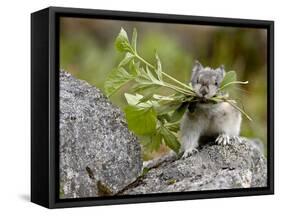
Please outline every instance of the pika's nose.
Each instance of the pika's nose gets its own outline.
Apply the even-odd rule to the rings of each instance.
[[[203,87],[200,91],[200,93],[203,95],[201,96],[205,96],[208,92],[207,87]]]

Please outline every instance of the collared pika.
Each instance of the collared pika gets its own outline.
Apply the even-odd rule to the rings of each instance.
[[[232,143],[234,141],[239,143],[243,142],[239,136],[241,123],[242,120],[240,112],[226,102],[212,103],[206,102],[207,99],[212,97],[217,94],[220,85],[224,77],[225,72],[223,65],[216,69],[213,69],[209,67],[203,67],[197,60],[192,70],[191,83],[196,94],[201,100],[192,107],[188,108],[181,122],[181,152],[183,153],[183,157],[187,157],[194,152],[196,152],[199,145],[199,139],[202,137],[215,137],[218,144],[224,145]]]

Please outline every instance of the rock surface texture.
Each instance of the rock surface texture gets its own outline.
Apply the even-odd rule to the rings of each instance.
[[[141,148],[137,139],[128,129],[122,112],[116,107],[96,88],[75,78],[63,70],[60,74],[60,198],[72,198],[130,194],[142,194],[189,191],[225,189],[237,188],[264,187],[267,183],[267,166],[266,159],[261,152],[258,141],[245,139],[243,143],[223,146],[210,143],[203,145],[197,153],[185,159],[177,159],[174,154],[169,154],[164,157],[143,163],[141,157]]]
[[[220,189],[245,188],[254,187],[265,187],[267,184],[267,165],[265,157],[261,153],[255,140],[246,140],[241,144],[235,144],[223,146],[210,143],[203,146],[199,151],[199,152],[185,159],[179,159],[177,160],[173,154],[168,155],[164,158],[154,160],[145,163],[145,166],[149,171],[135,183],[132,187],[129,187],[121,193],[125,194],[139,194],[188,191],[213,190]]]
[[[141,149],[137,139],[128,129],[122,112],[116,107],[103,95],[101,91],[85,82],[77,79],[68,73],[61,71],[60,74],[60,198],[94,197],[94,196],[115,194],[136,179],[140,174],[142,170]]]

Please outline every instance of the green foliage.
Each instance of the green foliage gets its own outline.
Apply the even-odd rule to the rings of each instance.
[[[149,171],[149,168],[145,167],[144,167],[142,171],[142,172],[141,176],[145,176]]]
[[[115,41],[115,45],[117,50],[121,52],[131,52],[133,51],[131,45],[129,43],[128,37],[126,32],[122,27],[121,30]]]
[[[180,145],[180,144],[177,138],[174,134],[168,127],[163,126],[161,127],[160,128],[160,133],[162,136],[164,140],[166,145],[171,149],[177,153],[179,153]]]
[[[137,74],[132,73],[128,73],[123,67],[118,67],[118,68],[113,70],[109,75],[104,85],[105,90],[107,95],[109,96],[113,94],[114,93],[125,84],[130,81],[136,78]]]
[[[138,94],[134,95],[129,94],[125,93],[125,95],[128,105],[125,109],[126,118],[127,120],[129,129],[133,131],[138,135],[139,135],[147,147],[151,150],[157,150],[163,142],[171,149],[178,153],[180,145],[175,134],[173,134],[179,130],[178,122],[175,123],[176,125],[171,124],[164,116],[159,115],[158,108],[161,107],[157,101],[151,99],[144,102],[142,102],[143,96]],[[173,112],[178,112],[177,110]]]
[[[127,119],[129,129],[133,131],[138,135],[144,135],[151,134],[155,133],[156,129],[156,113],[153,107],[146,107],[134,106],[130,105],[125,108],[126,119]]]
[[[235,71],[230,71],[226,73],[224,78],[220,86],[220,91],[224,90],[224,91],[228,89],[235,84],[248,84],[248,81],[245,82],[237,81],[237,76]]]
[[[163,143],[177,153],[179,153],[180,145],[176,135],[179,129],[179,122],[185,110],[187,104],[197,101],[198,99],[191,85],[188,85],[179,81],[163,71],[160,59],[155,51],[155,65],[148,62],[139,55],[136,49],[137,45],[137,32],[135,28],[133,31],[131,43],[130,43],[126,32],[122,27],[117,37],[115,43],[117,50],[125,54],[124,58],[108,77],[105,83],[105,90],[108,96],[112,95],[121,87],[127,83],[133,81],[135,82],[134,91],[136,95],[125,93],[125,95],[128,105],[125,109],[126,117],[129,129],[139,135],[144,142],[153,150],[157,150],[160,146]],[[225,74],[220,90],[224,90],[228,87],[234,84],[246,84],[247,82],[236,81],[236,74],[233,70]],[[227,95],[221,93],[210,99],[210,102],[219,102],[226,101],[242,113],[249,119],[251,118],[241,109],[236,105],[234,100],[230,100]],[[175,92],[167,96],[156,94],[154,90],[158,88],[166,88]],[[128,68],[129,72],[124,68]]]
[[[220,89],[226,88],[224,86],[229,83],[233,82],[237,80],[237,76],[235,71],[231,71],[227,72],[224,76],[224,78],[220,85]]]

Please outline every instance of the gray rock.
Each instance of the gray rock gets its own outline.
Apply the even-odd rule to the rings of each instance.
[[[117,107],[113,106],[109,100],[103,95],[101,91],[85,82],[75,78],[68,73],[61,71],[60,76],[60,198],[68,198],[91,197],[106,195],[111,195],[116,193],[132,182],[140,175],[142,166],[141,149],[137,138],[128,129],[122,113]]]
[[[150,170],[143,176],[140,177],[136,183],[122,191],[122,194],[144,194],[170,192],[197,191],[206,190],[227,189],[238,188],[261,187],[265,187],[267,184],[267,163],[265,158],[260,151],[255,142],[255,141],[245,139],[244,143],[224,146],[216,145],[212,143],[203,146],[199,151],[199,152],[185,159],[176,159],[175,155],[171,154],[167,155],[167,156],[144,163],[144,167]]]

